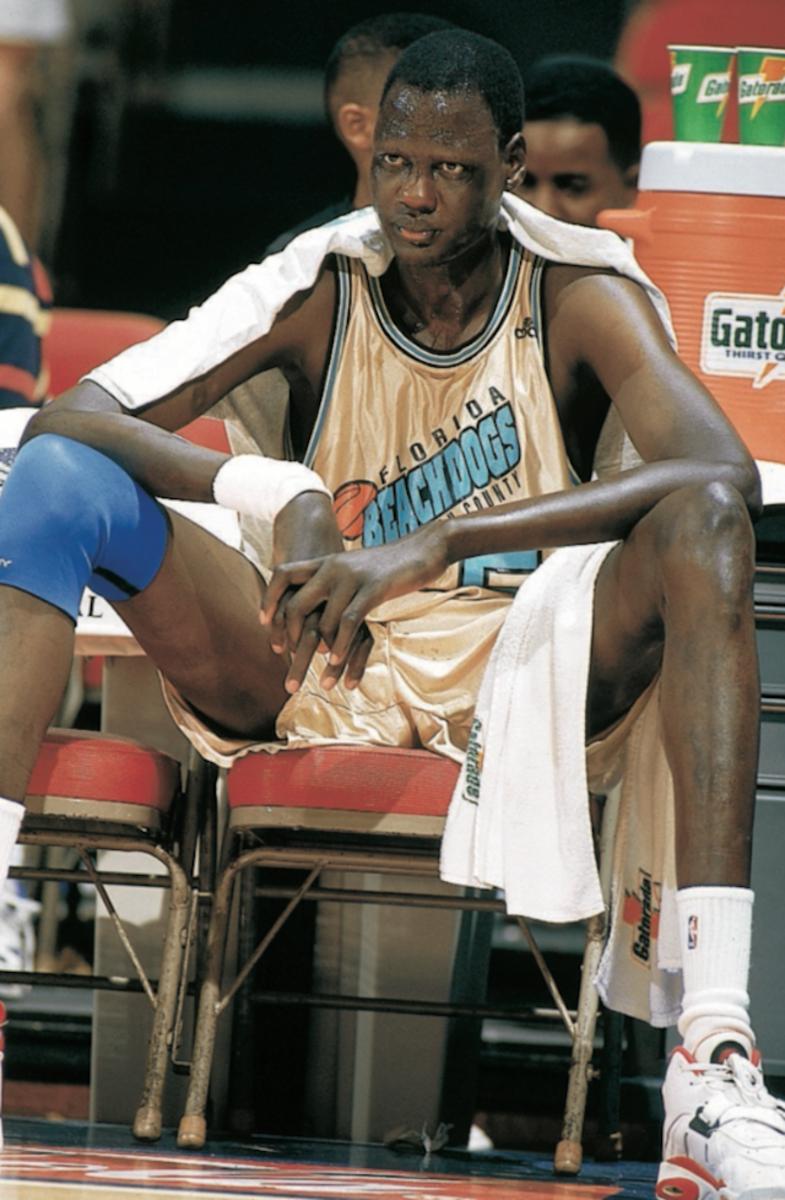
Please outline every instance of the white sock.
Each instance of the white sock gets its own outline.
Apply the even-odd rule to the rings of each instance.
[[[4,890],[8,878],[8,874],[19,830],[24,813],[24,806],[19,803],[0,797],[0,893]]]
[[[684,994],[678,1027],[686,1049],[701,1061],[707,1061],[723,1042],[738,1043],[750,1055],[755,1042],[749,1019],[748,985],[752,920],[753,893],[750,889],[723,886],[681,888],[677,893],[684,988]]]

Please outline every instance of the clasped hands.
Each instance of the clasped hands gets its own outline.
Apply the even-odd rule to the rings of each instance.
[[[274,555],[277,564],[268,585],[260,615],[262,625],[269,628],[272,649],[279,654],[289,654],[290,663],[285,682],[286,691],[293,693],[300,687],[315,653],[320,649],[327,654],[327,664],[320,677],[320,686],[330,691],[342,676],[347,689],[360,683],[373,644],[365,618],[384,601],[419,589],[442,573],[446,565],[444,541],[438,524],[429,526],[385,546],[346,551],[334,547],[342,544],[330,512],[331,527],[323,521],[323,498],[310,496],[311,519],[304,531],[302,521],[294,519],[295,509],[303,516],[303,497],[289,504],[276,519]],[[302,547],[307,544],[311,557],[302,557]],[[321,541],[322,553],[314,553],[317,541]],[[300,553],[294,562],[291,553],[294,547]]]

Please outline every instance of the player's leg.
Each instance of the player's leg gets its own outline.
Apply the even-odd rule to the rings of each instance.
[[[232,736],[256,739],[273,738],[276,718],[288,696],[283,686],[288,662],[271,650],[269,630],[258,621],[265,586],[255,567],[240,553],[181,515],[170,512],[171,538],[160,570],[150,585],[133,598],[114,605],[149,657],[200,715]],[[314,646],[320,640],[314,631]]]
[[[681,887],[717,884],[748,886],[753,808],[756,775],[759,688],[752,594],[754,543],[750,522],[740,496],[719,484],[703,489],[684,489],[665,499],[642,521],[602,568],[597,584],[588,719],[590,735],[598,732],[620,716],[660,669],[663,731],[676,794],[678,880]]]
[[[598,578],[588,718],[590,732],[596,732],[620,716],[658,669],[661,673],[661,713],[665,748],[674,778],[679,919],[685,992],[679,1027],[685,1045],[672,1056],[664,1089],[665,1121],[663,1158],[657,1196],[735,1197],[754,1187],[775,1188],[759,1195],[785,1194],[785,1113],[765,1091],[749,1023],[747,990],[751,931],[750,853],[757,760],[759,691],[752,597],[754,535],[741,498],[724,484],[677,492],[658,505],[608,559]]]
[[[285,698],[283,679],[285,663],[270,650],[268,636],[257,620],[262,583],[255,569],[238,553],[183,518],[171,516],[104,455],[68,439],[49,435],[34,440],[21,451],[0,498],[0,583],[0,627],[2,674],[0,693],[0,797],[21,802],[39,744],[59,701],[71,661],[74,619],[83,588],[87,582],[118,606],[145,649],[197,707],[241,735],[268,733]]]
[[[22,803],[39,745],[58,704],[70,668],[76,615],[83,589],[88,582],[119,607],[145,649],[194,704],[235,732],[254,735],[272,732],[275,715],[285,699],[283,660],[270,651],[268,634],[258,619],[263,582],[242,555],[183,518],[170,515],[110,459],[75,441],[46,434],[23,447],[0,496],[0,586],[0,889],[4,887],[22,816]]]

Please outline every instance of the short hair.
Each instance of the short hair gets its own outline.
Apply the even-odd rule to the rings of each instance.
[[[524,116],[523,85],[518,67],[510,53],[495,41],[466,30],[455,28],[433,33],[419,39],[404,51],[388,76],[382,96],[382,101],[394,85],[407,84],[425,92],[478,93],[486,103],[499,136],[499,143],[503,148],[515,134],[521,132]]]
[[[611,158],[622,171],[639,162],[641,153],[641,106],[637,95],[609,65],[601,60],[585,56],[554,55],[543,58],[532,66],[525,78],[527,117],[528,121],[549,120],[570,117],[582,123],[595,123],[601,126],[607,137]]]
[[[370,62],[404,50],[421,37],[438,30],[451,28],[453,23],[445,19],[420,12],[391,12],[368,18],[353,25],[336,42],[328,58],[324,73],[324,90],[325,108],[329,111],[329,99],[336,83],[343,70],[359,60]]]

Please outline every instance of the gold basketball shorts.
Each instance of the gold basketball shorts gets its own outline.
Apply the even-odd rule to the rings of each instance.
[[[166,704],[177,725],[204,758],[226,767],[248,752],[331,744],[379,745],[428,749],[461,761],[484,669],[511,602],[509,595],[470,587],[457,592],[420,592],[380,608],[367,623],[374,642],[361,683],[349,690],[340,682],[327,693],[317,683],[326,664],[324,654],[315,655],[300,689],[284,704],[276,723],[277,742],[258,742],[229,738],[214,731],[163,676],[161,681]]]

